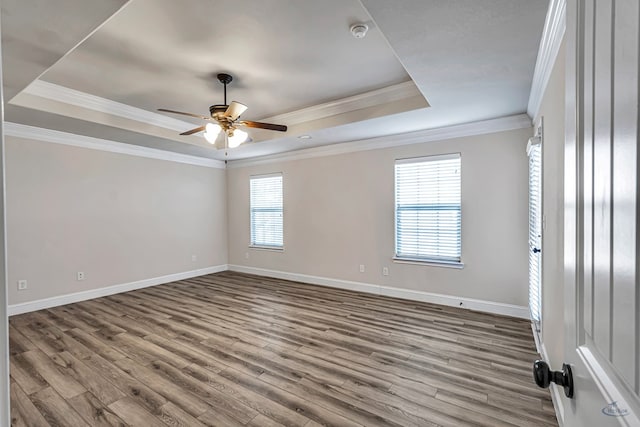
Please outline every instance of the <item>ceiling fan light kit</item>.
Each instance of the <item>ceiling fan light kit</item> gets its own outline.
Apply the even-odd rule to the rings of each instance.
[[[228,147],[231,148],[235,148],[247,140],[248,134],[248,133],[243,131],[239,129],[235,129],[232,133],[227,133],[228,141]]]
[[[237,126],[243,126],[285,132],[287,131],[287,126],[274,124],[241,120],[237,120],[249,107],[236,101],[227,104],[227,86],[234,78],[230,75],[225,73],[221,73],[217,75],[218,80],[224,85],[224,104],[216,104],[209,107],[210,117],[189,113],[165,109],[158,109],[159,111],[184,115],[211,121],[205,125],[184,132],[179,135],[190,135],[204,131],[203,136],[210,144],[215,144],[219,134],[224,131],[225,137],[225,148],[233,148],[237,147],[248,140],[248,133],[237,128]]]
[[[205,131],[204,131],[203,135],[208,142],[212,144],[215,144],[217,138],[222,129],[220,125],[212,123],[208,123],[205,127]]]

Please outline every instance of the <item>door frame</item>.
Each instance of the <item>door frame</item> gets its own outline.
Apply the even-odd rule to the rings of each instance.
[[[8,291],[7,280],[6,221],[5,155],[4,124],[4,101],[3,86],[1,42],[0,44],[0,424],[9,426],[11,425],[10,408],[10,386],[9,363],[8,318]],[[0,40],[2,31],[0,27]]]

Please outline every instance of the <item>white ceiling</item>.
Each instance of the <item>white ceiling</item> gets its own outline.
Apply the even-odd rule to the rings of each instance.
[[[290,126],[287,133],[249,130],[254,142],[229,151],[227,159],[238,159],[512,115],[525,113],[548,0],[406,0],[390,2],[383,0],[267,0],[263,1],[237,0],[130,0],[2,0],[2,38],[6,120],[205,157],[225,159],[224,153],[213,149],[201,136],[182,137],[177,134],[201,122],[184,116],[158,115],[157,107],[206,114],[210,104],[223,103],[222,87],[214,77],[219,71],[234,74],[227,97],[250,106],[243,119],[269,121]],[[354,39],[348,30],[351,24],[365,21],[371,29],[364,39]],[[300,134],[311,134],[312,140],[297,139]]]

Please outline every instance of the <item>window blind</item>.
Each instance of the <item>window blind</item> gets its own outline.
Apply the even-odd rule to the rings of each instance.
[[[251,246],[275,247],[279,248],[283,247],[283,205],[282,174],[273,174],[275,175],[256,176],[250,178],[250,212]]]
[[[424,261],[447,262],[461,262],[461,160],[460,153],[446,155],[396,161],[395,170],[396,230],[396,257]]]
[[[537,144],[531,144],[529,150],[529,302],[532,321],[536,324],[539,324],[541,317],[541,258],[539,250],[540,249],[542,229],[541,212],[541,146],[538,142]]]

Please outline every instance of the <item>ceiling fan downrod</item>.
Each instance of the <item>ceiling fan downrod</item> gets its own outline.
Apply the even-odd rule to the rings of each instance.
[[[225,73],[221,73],[217,74],[217,76],[218,80],[224,85],[224,105],[228,105],[227,102],[227,84],[229,84],[233,79],[234,78],[230,75]]]

